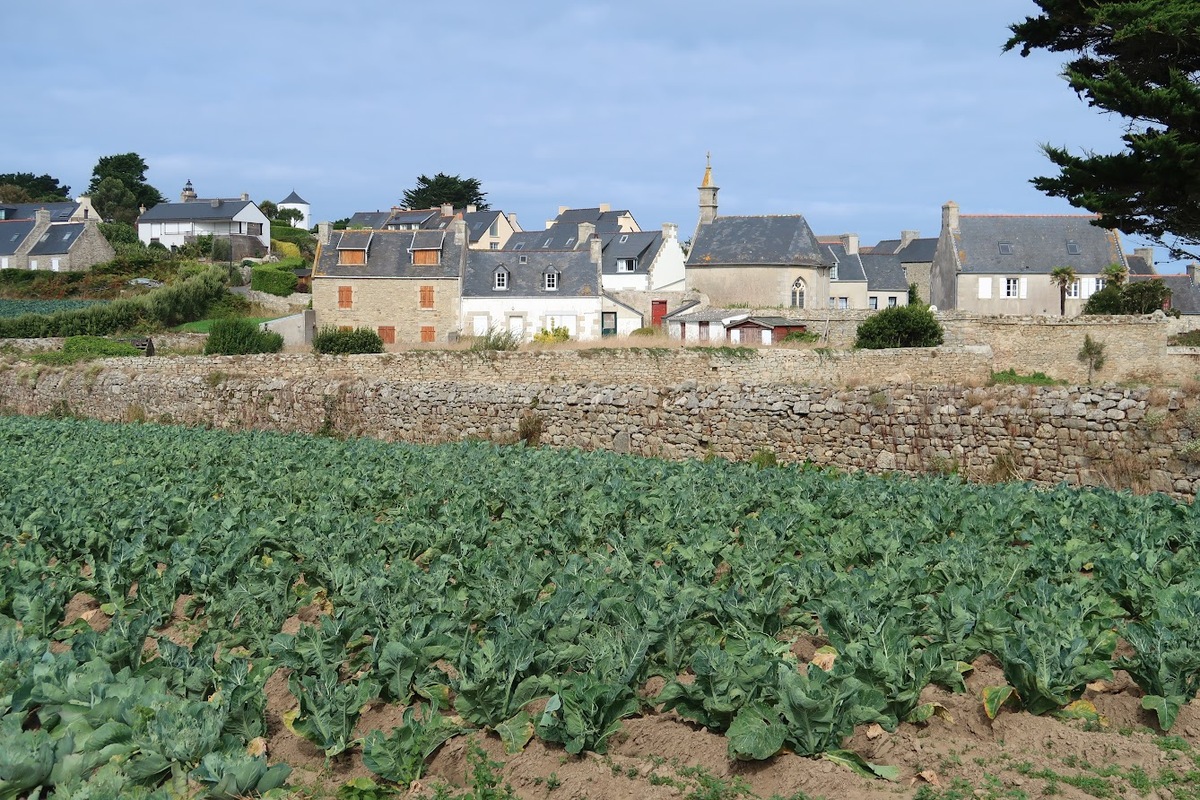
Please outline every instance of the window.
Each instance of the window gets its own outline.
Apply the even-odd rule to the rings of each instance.
[[[1104,289],[1107,283],[1107,279],[1098,277],[1096,279],[1096,287],[1095,291],[1099,292]]]
[[[383,344],[387,345],[391,344],[395,344],[395,326],[380,326],[377,330],[379,336]]]
[[[1003,241],[998,243],[999,255],[1013,255],[1014,251],[1013,243]]]
[[[350,250],[339,250],[339,265],[365,265],[366,261],[366,250]]]
[[[848,309],[849,306],[847,297],[839,297],[838,300],[837,307],[839,310],[843,310]]]
[[[52,271],[57,272],[60,270],[60,258],[51,258],[51,267]]]
[[[432,343],[436,341],[436,337],[435,328],[432,326],[422,326],[420,330],[420,341],[423,343]]]
[[[1067,298],[1079,298],[1081,294],[1081,281],[1077,279],[1067,286]]]
[[[832,297],[828,297],[828,308],[833,309],[836,307],[836,298]]]
[[[570,237],[565,241],[564,246],[565,248],[569,248],[573,245],[575,241],[575,237]]]
[[[30,270],[38,270],[38,261],[35,259],[30,259],[29,266]]]
[[[1067,240],[1066,245],[1066,250],[1069,255],[1081,255],[1082,250],[1079,244],[1073,240]]]
[[[831,267],[830,276],[830,280],[836,281],[839,279],[838,274],[838,264],[836,263]]]
[[[878,310],[878,297],[874,296],[870,296],[868,300],[868,305],[869,309],[874,310]]]
[[[72,234],[69,232],[68,233],[64,233],[62,237],[62,241],[67,241],[71,238]]]
[[[887,305],[890,308],[896,307],[898,304],[898,298],[895,296],[889,296]]]
[[[637,258],[618,258],[616,264],[618,273],[632,273],[636,270],[637,264]]]
[[[338,286],[338,309],[349,309],[353,308],[353,287],[349,286]]]
[[[263,232],[263,228],[262,223],[248,223],[247,233],[250,235],[261,236]]]
[[[499,248],[499,243],[497,242],[491,242],[489,245],[489,249],[492,250],[498,250]]]
[[[489,235],[495,237],[499,235],[498,217],[493,221],[489,227],[488,231]]]
[[[555,271],[550,271],[543,274],[543,289],[547,291],[557,291],[559,282],[559,273]]]
[[[509,287],[508,274],[507,270],[501,269],[494,272],[494,277],[493,290],[507,290]]]
[[[421,286],[419,290],[419,307],[426,310],[434,308],[434,286]]]
[[[440,258],[440,250],[414,250],[412,253],[413,259],[412,263],[415,265],[435,265],[439,264]]]
[[[516,250],[521,250],[525,247],[523,242],[519,242],[515,244],[514,243],[513,249]]]
[[[624,243],[628,241],[628,234],[622,234],[619,240],[619,243]]]
[[[9,269],[9,257],[2,257],[0,260],[0,269]]]
[[[802,309],[805,308],[806,292],[806,286],[804,280],[799,278],[793,284],[791,292],[791,307]]]
[[[518,258],[518,264],[528,264],[528,255],[520,255]]]
[[[978,280],[978,299],[991,299],[992,295],[992,279],[989,275],[988,277],[980,277]]]
[[[1015,278],[1005,278],[1005,298],[1015,298],[1019,297],[1019,279]]]
[[[547,238],[544,242],[542,246],[543,249],[548,248],[552,242],[552,238]]]

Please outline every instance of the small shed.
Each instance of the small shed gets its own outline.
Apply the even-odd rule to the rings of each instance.
[[[742,320],[726,325],[726,337],[729,342],[746,344],[757,343],[768,345],[780,343],[792,332],[805,332],[808,328],[802,321],[770,316],[750,316]]]

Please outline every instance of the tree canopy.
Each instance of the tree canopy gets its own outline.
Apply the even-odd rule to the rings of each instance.
[[[68,200],[70,196],[70,186],[60,185],[59,180],[47,174],[36,176],[32,173],[1,173],[0,178],[0,187],[5,187],[5,196],[20,196],[9,187],[14,187],[23,190],[28,200],[17,200],[3,199],[4,202],[57,202]]]
[[[431,178],[425,175],[418,176],[415,188],[403,192],[403,202],[406,207],[412,209],[436,208],[444,204],[450,204],[455,208],[464,208],[472,203],[479,211],[487,210],[486,193],[482,191],[480,181],[474,178],[463,178],[457,175],[451,176],[440,172]]]
[[[1045,144],[1043,149],[1060,174],[1032,179],[1037,189],[1100,215],[1099,225],[1146,236],[1170,249],[1173,254],[1195,256],[1200,250],[1200,152],[1200,5],[1192,0],[1035,0],[1042,13],[1010,26],[1012,35],[1004,47],[1027,56],[1035,50],[1074,54],[1062,73],[1074,92],[1091,106],[1127,119],[1121,152],[1074,154],[1062,147]]]
[[[131,152],[123,154],[101,157],[94,168],[88,188],[88,194],[97,210],[103,218],[118,221],[131,222],[137,218],[141,206],[149,208],[164,200],[163,194],[146,182],[145,173],[148,166],[139,154]]]

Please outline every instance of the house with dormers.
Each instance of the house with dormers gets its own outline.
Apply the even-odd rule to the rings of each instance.
[[[312,276],[313,307],[318,327],[331,326],[347,329],[367,327],[378,332],[385,344],[451,342],[460,331],[461,287],[469,250],[466,222],[461,217],[452,219],[446,229],[349,229],[335,232],[328,222],[318,225],[318,245]]]
[[[1053,269],[1070,266],[1078,277],[1067,293],[1066,312],[1069,317],[1080,313],[1088,298],[1105,286],[1104,270],[1111,264],[1130,272],[1130,265],[1116,231],[1094,226],[1095,215],[962,215],[957,203],[949,202],[943,206],[942,227],[931,269],[929,301],[939,309],[953,309],[988,315],[1058,315],[1060,310],[1060,289],[1050,280]]]
[[[190,179],[182,190],[179,203],[160,203],[142,212],[136,223],[139,239],[146,245],[159,244],[169,249],[185,245],[200,235],[228,239],[231,243],[233,259],[260,257],[270,252],[270,221],[246,193],[235,199],[215,198],[208,199],[198,198]]]
[[[389,211],[357,212],[348,220],[347,229],[359,228],[379,230],[425,230],[446,229],[456,217],[461,217],[466,224],[471,249],[495,250],[502,249],[513,234],[520,231],[516,215],[497,210],[480,211],[472,204],[461,210],[455,210],[449,204],[433,209],[407,209],[394,207]]]
[[[54,209],[38,207],[30,212],[23,208],[5,207],[6,212],[12,211],[14,216],[0,219],[0,269],[21,269],[53,271],[81,271],[114,258],[114,251],[99,229],[99,218],[88,213],[76,219],[75,211],[79,208],[75,203],[45,204],[59,207]],[[17,216],[25,213],[31,214],[24,218]],[[90,209],[90,203],[83,208]]]

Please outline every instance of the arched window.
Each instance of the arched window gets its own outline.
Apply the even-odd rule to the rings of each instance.
[[[793,284],[791,294],[791,307],[802,309],[805,308],[805,296],[806,288],[805,283],[802,278],[798,278]]]

